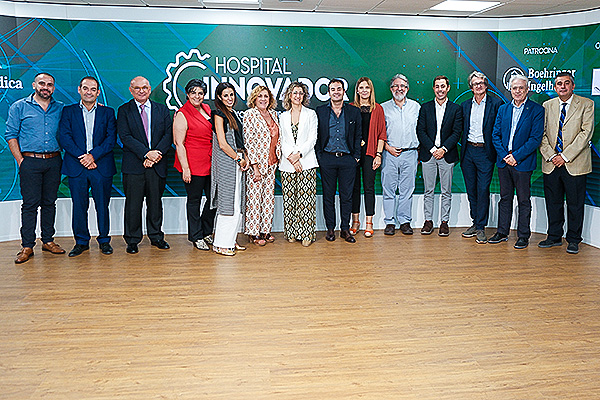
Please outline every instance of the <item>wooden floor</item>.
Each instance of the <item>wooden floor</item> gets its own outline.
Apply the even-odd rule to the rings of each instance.
[[[371,240],[359,235],[357,244],[327,243],[321,231],[317,242],[308,248],[285,242],[279,233],[276,242],[261,248],[254,246],[232,258],[193,249],[183,235],[167,237],[172,249],[164,252],[143,243],[138,255],[127,255],[121,238],[114,238],[115,255],[102,256],[95,244],[88,253],[73,259],[41,252],[38,245],[33,260],[18,266],[12,262],[19,242],[0,243],[0,399],[434,399],[598,399],[600,395],[600,249],[582,245],[580,255],[568,255],[563,247],[540,250],[535,244],[544,237],[534,234],[532,246],[524,250],[513,250],[514,239],[498,245],[481,245],[460,236],[461,228],[454,228],[449,238],[422,235],[385,237],[379,230]],[[72,238],[57,239],[68,250],[74,244]]]

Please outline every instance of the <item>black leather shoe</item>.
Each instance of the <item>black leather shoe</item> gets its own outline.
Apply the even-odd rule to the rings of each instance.
[[[355,243],[356,241],[355,237],[354,236],[350,234],[349,230],[341,230],[340,235],[340,237],[349,243]]]
[[[69,257],[73,257],[81,255],[83,252],[88,250],[89,249],[89,245],[75,244],[75,245],[68,255]]]
[[[170,247],[168,243],[164,240],[162,239],[160,240],[151,242],[151,245],[163,250],[170,249]]]
[[[110,243],[102,243],[98,245],[100,249],[102,254],[108,255],[113,254],[113,249]]]
[[[488,243],[492,244],[496,244],[508,240],[508,236],[506,235],[501,234],[497,232],[492,236],[492,237],[488,239]]]
[[[577,254],[579,251],[579,247],[578,243],[571,242],[573,243],[569,243],[566,250],[568,254]]]
[[[384,230],[384,235],[390,235],[390,236],[395,234],[395,225],[393,224],[387,224]]]
[[[335,234],[333,229],[328,229],[325,238],[326,240],[331,242],[336,240]]]
[[[520,237],[519,237],[516,242],[514,246],[515,249],[524,249],[524,248],[528,247],[529,242],[528,238]]]
[[[538,243],[538,247],[543,248],[548,248],[556,246],[562,246],[562,240],[555,241],[550,239],[546,239]]]
[[[400,225],[400,230],[402,234],[407,235],[411,235],[413,234],[413,230],[409,222],[407,222]]]
[[[133,243],[127,245],[126,252],[130,254],[135,254],[139,252],[138,245]]]

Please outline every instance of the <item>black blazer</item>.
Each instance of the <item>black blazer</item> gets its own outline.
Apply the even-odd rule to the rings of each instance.
[[[148,146],[147,139],[143,126],[139,111],[133,99],[119,107],[117,115],[117,133],[123,145],[123,157],[121,169],[122,173],[127,174],[143,174],[145,169],[143,165],[144,157],[149,150],[159,150],[163,156],[161,160],[153,166],[157,174],[162,178],[166,178],[167,172],[167,165],[166,156],[172,145],[172,119],[168,109],[165,105],[151,101],[151,134],[152,140],[151,147]]]
[[[444,156],[445,162],[452,163],[458,161],[459,157],[457,144],[460,139],[463,127],[463,119],[462,110],[460,106],[448,100],[441,127],[441,145],[448,150]],[[419,141],[419,161],[426,162],[433,156],[430,151],[435,145],[435,141],[437,130],[435,104],[435,99],[425,103],[421,106],[417,123],[417,134]]]
[[[494,125],[499,107],[504,103],[499,98],[491,96],[490,97],[489,92],[486,96],[486,102],[483,121],[483,128],[484,146],[489,160],[494,163],[496,162],[496,150],[492,141],[492,136]],[[470,117],[472,102],[472,98],[461,103],[461,106],[463,114],[463,134],[461,140],[462,149],[460,154],[461,163],[464,157],[470,126]]]
[[[356,159],[361,159],[361,154],[362,126],[362,118],[360,110],[356,107],[344,102],[343,108],[345,123],[347,146],[352,156]],[[316,112],[318,119],[318,124],[317,141],[315,147],[316,157],[319,161],[329,140],[329,121],[331,108],[329,104],[325,104],[316,108]]]

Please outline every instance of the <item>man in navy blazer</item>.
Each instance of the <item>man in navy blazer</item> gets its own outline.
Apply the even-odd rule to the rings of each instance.
[[[544,131],[544,107],[528,99],[528,78],[522,75],[512,75],[509,84],[513,102],[502,105],[499,109],[493,131],[492,139],[497,153],[497,163],[500,188],[500,199],[498,207],[498,225],[497,232],[487,241],[493,244],[507,241],[512,217],[513,199],[516,190],[518,205],[518,219],[517,234],[518,238],[514,246],[518,250],[528,246],[531,233],[530,228],[531,209],[530,188],[530,178],[537,165],[537,150],[541,142]]]
[[[476,242],[483,245],[488,241],[484,230],[488,222],[490,195],[490,188],[496,157],[496,152],[492,140],[492,133],[497,113],[502,101],[495,97],[488,95],[488,79],[482,72],[474,71],[468,76],[468,82],[473,94],[473,98],[465,101],[461,105],[463,116],[463,131],[460,156],[464,181],[470,208],[470,214],[472,221],[472,226],[462,233],[463,237],[470,238],[476,236]]]
[[[127,244],[127,253],[132,254],[138,253],[138,245],[142,238],[142,207],[145,198],[147,211],[146,218],[147,234],[152,245],[160,249],[169,249],[169,245],[164,239],[162,228],[163,211],[162,206],[162,197],[166,184],[167,166],[165,157],[172,144],[172,119],[166,105],[149,100],[151,89],[149,81],[141,75],[131,80],[129,89],[133,99],[119,107],[117,115],[117,131],[123,145],[123,158],[122,162],[123,184],[125,195],[124,226],[124,238]]]
[[[425,222],[420,234],[427,235],[433,233],[433,216],[434,194],[438,172],[440,176],[441,200],[441,222],[439,228],[439,236],[449,236],[448,224],[450,213],[452,193],[451,192],[453,171],[454,165],[459,159],[457,144],[460,139],[463,127],[462,107],[448,100],[447,95],[450,89],[449,80],[446,76],[436,76],[433,81],[433,87],[435,95],[435,99],[425,103],[421,106],[417,123],[417,136],[419,140],[419,159],[422,163],[422,171],[424,183],[424,212]]]
[[[340,237],[351,243],[355,243],[355,238],[349,232],[352,198],[356,168],[361,156],[361,141],[362,137],[361,114],[358,108],[344,102],[344,86],[342,81],[338,79],[332,79],[328,86],[330,98],[330,103],[317,107],[318,126],[317,139],[315,149],[320,168],[323,198],[323,211],[327,228],[326,241],[335,241],[334,231],[336,222],[335,203],[336,187],[339,191],[340,207]]]
[[[110,244],[109,227],[109,206],[113,177],[116,173],[113,149],[116,142],[116,125],[114,109],[96,103],[100,91],[97,79],[87,75],[80,82],[78,89],[81,98],[81,102],[64,107],[59,125],[59,142],[65,152],[62,167],[62,173],[67,176],[72,200],[72,227],[75,240],[75,245],[68,257],[77,256],[89,249],[90,233],[88,227],[89,189],[91,190],[96,210],[99,235],[97,239],[102,254],[112,254],[113,250]]]

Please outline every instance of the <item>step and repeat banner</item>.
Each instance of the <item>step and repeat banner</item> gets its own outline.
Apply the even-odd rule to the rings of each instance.
[[[299,80],[307,84],[311,92],[311,108],[327,102],[327,84],[331,78],[342,78],[348,85],[348,99],[352,101],[355,81],[362,76],[369,76],[375,84],[377,102],[390,100],[389,80],[396,72],[406,75],[411,83],[408,97],[421,102],[433,99],[432,80],[436,75],[447,75],[451,81],[450,100],[460,103],[471,97],[466,77],[474,70],[483,71],[490,80],[490,93],[509,102],[508,80],[512,74],[519,73],[529,77],[531,99],[540,103],[554,96],[553,79],[558,72],[569,71],[575,76],[576,94],[594,99],[596,106],[596,129],[600,118],[600,25],[535,31],[489,32],[473,32],[340,28],[290,27],[52,20],[0,16],[0,129],[3,133],[10,103],[32,93],[31,84],[35,75],[43,70],[57,77],[54,98],[68,104],[80,101],[76,86],[84,75],[97,76],[101,87],[100,102],[116,109],[131,98],[128,88],[131,78],[140,75],[147,77],[152,85],[152,99],[164,103],[173,111],[178,109],[186,99],[182,89],[190,78],[202,78],[210,89],[205,101],[213,107],[214,91],[219,82],[226,81],[234,84],[238,97],[237,109],[243,110],[249,93],[255,85],[267,85],[279,100],[290,81]],[[0,141],[0,201],[20,200],[17,165],[2,134]],[[597,128],[592,142],[594,170],[588,179],[587,204],[600,205],[600,155],[598,151],[600,132]],[[167,196],[186,196],[179,174],[173,168],[168,177]],[[533,195],[543,196],[542,174],[539,168],[533,175]],[[453,192],[464,192],[463,178],[457,165],[454,177]],[[121,177],[118,173],[114,180],[113,196],[123,196]],[[70,197],[65,177],[58,196]],[[418,172],[417,193],[422,193],[422,181]],[[491,190],[498,193],[498,183],[495,177]],[[116,155],[118,165],[122,154],[117,148]]]

